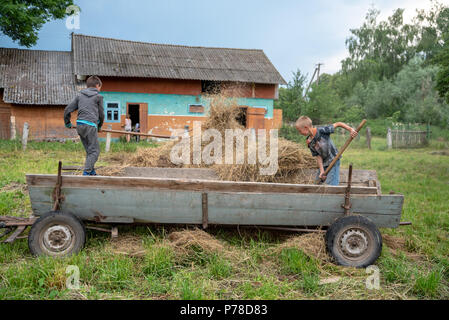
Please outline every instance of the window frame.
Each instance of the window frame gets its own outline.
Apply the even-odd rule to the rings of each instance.
[[[106,101],[105,104],[104,110],[105,114],[105,118],[104,122],[107,123],[120,123],[121,121],[121,107],[120,102],[116,101]],[[117,104],[118,107],[118,120],[108,120],[107,116],[108,110],[114,111],[117,110],[116,108],[110,108],[109,109],[108,104]]]
[[[202,104],[189,104],[189,109],[189,113],[200,114],[204,114],[205,112],[205,106]],[[191,107],[196,108],[202,107],[202,111],[192,111]]]

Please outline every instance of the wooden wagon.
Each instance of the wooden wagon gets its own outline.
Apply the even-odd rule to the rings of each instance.
[[[378,227],[397,228],[400,224],[404,195],[396,194],[382,195],[380,185],[375,171],[355,170],[341,170],[341,186],[305,184],[292,184],[220,181],[210,169],[126,168],[123,176],[113,177],[99,176],[89,177],[61,174],[61,167],[57,175],[26,175],[33,216],[28,219],[0,217],[0,226],[12,233],[5,242],[12,242],[29,226],[28,243],[33,255],[63,256],[78,252],[85,245],[85,227],[103,230],[97,225],[112,225],[111,231],[113,235],[117,233],[117,225],[141,223],[201,225],[205,229],[210,225],[254,226],[262,228],[296,231],[326,232],[326,247],[337,264],[360,267],[371,265],[380,255],[383,242]],[[314,175],[314,171],[305,170],[304,174]]]

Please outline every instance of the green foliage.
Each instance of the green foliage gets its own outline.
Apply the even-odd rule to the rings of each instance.
[[[427,274],[423,274],[417,273],[416,278],[415,284],[413,288],[414,293],[420,296],[424,297],[437,298],[438,294],[441,284],[442,278],[442,270],[441,269],[437,270],[433,270]]]
[[[145,256],[145,266],[143,272],[148,275],[162,277],[169,277],[173,275],[174,269],[174,261],[173,263],[174,256],[172,251],[169,247],[156,246],[152,246]]]
[[[45,23],[53,19],[61,19],[68,15],[65,9],[73,4],[73,0],[41,0],[37,1],[33,0],[3,0],[0,9],[0,31],[14,41],[18,41],[21,46],[31,47],[37,43],[39,31]]]
[[[301,251],[295,248],[288,248],[283,250],[282,251],[280,257],[282,269],[284,273],[289,274],[294,274],[298,275],[302,277],[308,276],[315,275],[319,274],[318,265],[316,261],[305,254]]]
[[[437,64],[438,64],[440,68],[437,75],[437,81],[436,88],[438,91],[440,96],[445,99],[446,103],[449,103],[449,41],[441,51],[440,51],[435,60]]]
[[[293,80],[288,83],[286,88],[280,88],[279,93],[279,99],[275,103],[275,107],[283,110],[283,116],[284,120],[291,121],[295,121],[301,114],[306,101],[304,100],[303,93],[305,89],[306,76],[302,74],[300,70],[297,70],[297,72],[293,73]]]
[[[372,8],[368,11],[364,24],[359,28],[350,30],[352,34],[346,41],[350,57],[344,60],[342,65],[345,72],[350,72],[354,83],[360,82],[366,85],[370,79],[376,81],[386,78],[390,78],[398,72],[416,53],[416,47],[408,45],[417,37],[417,26],[403,23],[403,9],[398,9],[385,21],[377,22],[380,11]]]
[[[345,101],[350,106],[348,110],[355,108],[359,109],[359,115],[363,115],[363,111],[359,107],[363,106],[364,112],[370,119],[381,118],[389,118],[393,122],[401,121],[405,122],[428,123],[436,124],[444,127],[448,125],[449,118],[448,115],[449,108],[448,104],[441,100],[435,90],[435,80],[438,70],[436,66],[425,66],[422,58],[417,57],[409,61],[398,74],[391,79],[384,79],[380,81],[369,81],[366,87],[359,85],[354,89],[354,94]],[[353,115],[349,113],[349,118]]]
[[[312,119],[313,123],[318,124],[332,122],[337,117],[342,107],[342,103],[337,92],[333,86],[333,76],[324,73],[320,78],[320,83],[312,85],[312,91],[308,95],[308,100],[306,106],[305,104],[303,115],[306,115]]]

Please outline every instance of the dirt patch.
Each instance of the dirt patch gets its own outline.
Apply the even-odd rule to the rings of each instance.
[[[438,155],[449,156],[449,151],[433,151],[435,152],[430,152],[431,155]]]
[[[401,237],[384,234],[385,235],[382,235],[383,244],[386,245],[394,256],[398,256],[401,252],[408,258],[411,260],[416,261],[420,261],[425,260],[423,256],[417,253],[409,252],[406,247],[406,241],[405,239]]]

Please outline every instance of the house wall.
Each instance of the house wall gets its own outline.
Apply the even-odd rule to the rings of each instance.
[[[29,140],[36,140],[52,138],[76,138],[77,136],[76,130],[65,128],[63,118],[65,106],[31,105],[17,105],[13,104],[11,107],[11,115],[15,117],[16,125],[16,132],[18,137],[22,136],[23,128],[25,122],[28,122],[29,126]],[[75,123],[76,116],[76,112],[72,114],[72,123]]]
[[[201,95],[201,81],[197,80],[184,80],[166,79],[144,78],[133,78],[111,77],[101,77],[102,83],[102,91],[107,92],[117,92],[140,93],[178,94],[183,95]]]
[[[102,83],[102,92],[119,92],[136,93],[159,94],[197,95],[202,95],[201,80],[195,80],[160,79],[152,78],[140,78],[118,77],[101,77]],[[232,97],[270,99],[277,99],[276,95],[277,85],[273,84],[245,83],[233,82],[222,82],[222,92],[227,95]]]
[[[201,81],[196,81],[124,78],[114,78],[102,77],[103,85],[101,94],[103,95],[105,106],[107,102],[118,102],[120,107],[120,120],[116,122],[105,121],[103,128],[107,128],[109,124],[113,130],[123,130],[127,108],[127,104],[140,103],[148,105],[147,131],[154,134],[171,136],[177,130],[183,130],[186,125],[193,127],[193,121],[205,121],[208,113],[210,103],[201,93]],[[30,128],[29,138],[34,140],[53,138],[77,138],[76,130],[64,128],[63,115],[65,106],[37,105],[21,105],[4,103],[0,91],[0,138],[8,139],[10,134],[10,117],[14,116],[16,120],[16,131],[19,138],[22,134],[24,122],[29,122]],[[279,115],[273,109],[273,99],[276,89],[276,85],[271,85],[232,83],[225,83],[226,94],[236,96],[238,105],[250,107],[247,110],[252,110],[247,117],[248,127],[252,127],[270,129],[276,127],[279,122]],[[204,105],[204,112],[200,113],[189,112],[189,107],[196,104]],[[75,124],[77,116],[75,111],[72,115],[72,123]],[[119,138],[121,134],[112,134],[112,138]],[[105,138],[107,134],[101,133],[99,138]]]
[[[123,124],[127,110],[127,104],[136,104],[143,103],[148,104],[148,131],[155,134],[170,135],[175,129],[183,129],[185,125],[191,126],[195,120],[204,121],[210,106],[209,100],[201,95],[158,94],[137,93],[123,92],[107,92],[101,91],[102,96],[103,94],[105,109],[108,102],[118,103],[120,108],[120,123],[105,121],[104,129],[109,123],[114,127],[120,128]],[[273,116],[273,99],[251,98],[237,98],[237,103],[242,106],[247,106],[251,108],[262,109],[257,115],[250,114],[247,120],[250,124],[258,122],[258,127],[263,128],[265,123],[270,127],[265,127],[270,130]],[[193,104],[202,104],[205,108],[204,113],[197,113],[189,112],[189,106]],[[253,119],[251,119],[256,116],[258,120]],[[105,137],[103,133],[100,137]],[[264,119],[270,120],[265,122]],[[117,137],[117,134],[112,137]]]
[[[0,139],[10,139],[10,121],[11,113],[11,104],[5,103],[3,100],[3,89],[0,89]]]

